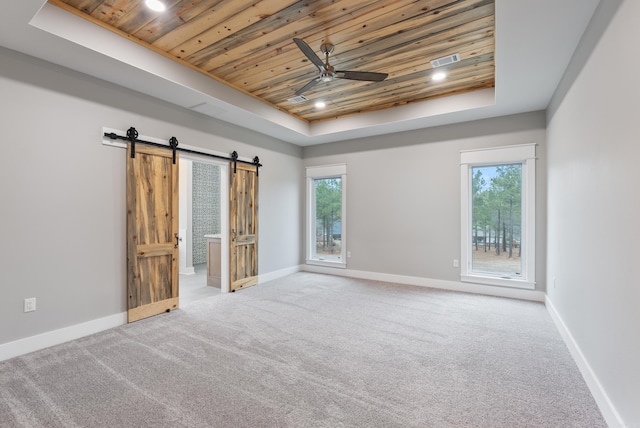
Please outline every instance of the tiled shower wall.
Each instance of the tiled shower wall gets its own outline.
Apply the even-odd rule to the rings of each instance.
[[[192,181],[192,219],[193,265],[206,263],[206,239],[203,235],[210,234],[220,234],[220,167],[215,165],[194,162],[192,170],[193,174]]]

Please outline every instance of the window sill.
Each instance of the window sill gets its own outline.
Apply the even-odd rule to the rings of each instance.
[[[535,289],[535,282],[529,281],[522,279],[515,279],[517,278],[510,279],[492,276],[470,275],[461,275],[461,281],[466,282],[487,285],[500,286],[505,287],[525,289]]]
[[[340,261],[321,260],[315,259],[308,259],[307,261],[306,259],[306,264],[311,265],[329,267],[340,268],[345,269],[347,264]]]

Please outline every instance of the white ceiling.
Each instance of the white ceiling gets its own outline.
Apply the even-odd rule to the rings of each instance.
[[[183,66],[41,0],[21,0],[5,5],[0,21],[0,45],[118,84],[192,110],[302,146],[332,142],[545,109],[548,104],[581,37],[600,0],[496,0],[496,87],[456,96],[402,106],[310,125],[230,87]]]

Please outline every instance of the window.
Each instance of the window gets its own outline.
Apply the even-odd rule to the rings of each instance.
[[[468,151],[461,152],[461,259],[461,280],[466,282],[534,289],[535,285],[535,144]]]
[[[307,187],[307,250],[306,263],[311,264],[345,268],[346,234],[346,165],[331,165],[331,166],[306,167]]]

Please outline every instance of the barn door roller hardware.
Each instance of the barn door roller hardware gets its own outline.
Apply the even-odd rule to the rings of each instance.
[[[127,131],[127,138],[130,142],[131,146],[131,157],[135,159],[135,146],[137,139],[138,135],[139,135],[137,131],[134,127],[130,127]],[[110,138],[114,139],[113,137]]]
[[[234,175],[237,171],[238,153],[235,151],[233,151],[231,155],[231,159],[233,163],[233,169]]]
[[[253,160],[253,163],[256,167],[256,176],[259,176],[259,171],[260,161],[258,156],[255,156]]]
[[[172,159],[174,165],[176,162],[176,152],[178,144],[178,142],[177,138],[172,136],[169,141],[170,146],[172,150]]]
[[[104,136],[113,140],[119,139],[120,140],[128,141],[131,146],[131,157],[135,159],[135,144],[141,144],[173,150],[173,163],[175,164],[177,151],[194,154],[231,161],[234,163],[234,171],[235,173],[237,163],[247,164],[256,166],[256,172],[262,166],[257,155],[252,161],[246,161],[239,159],[236,151],[233,152],[230,157],[212,154],[178,147],[178,141],[176,137],[171,137],[168,146],[164,144],[156,143],[138,139],[139,133],[134,127],[130,127],[127,131],[127,135],[125,137],[112,132],[110,133],[105,132]]]

